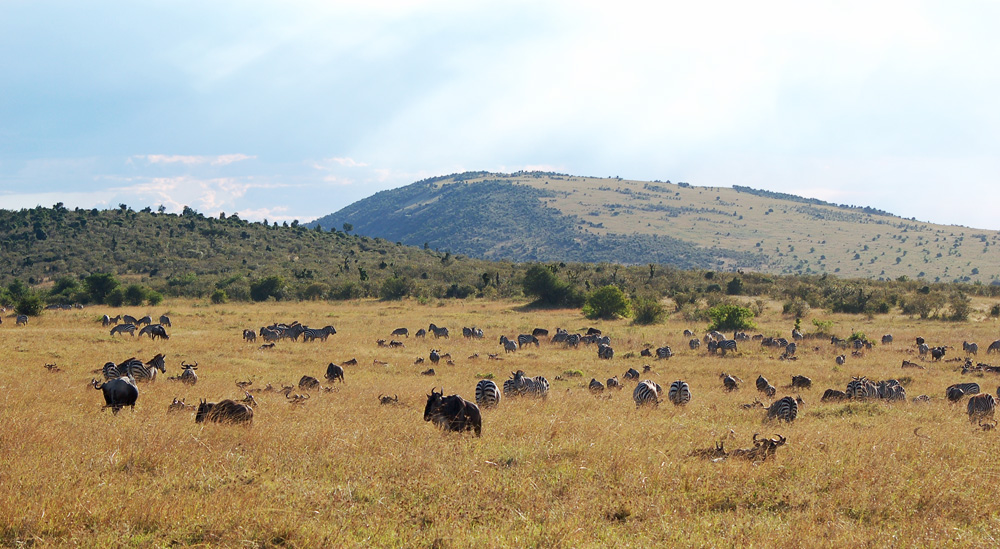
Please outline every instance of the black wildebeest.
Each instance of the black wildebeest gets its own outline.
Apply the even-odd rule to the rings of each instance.
[[[207,420],[220,423],[252,423],[253,415],[253,410],[250,406],[227,399],[216,403],[210,403],[202,399],[198,407],[195,418],[198,424]]]
[[[301,389],[315,389],[320,386],[320,382],[315,378],[311,376],[305,375],[299,380],[298,387]]]
[[[482,420],[479,407],[475,403],[467,401],[458,395],[443,396],[443,390],[437,393],[432,387],[432,393],[428,395],[427,403],[425,407],[424,420],[431,421],[440,428],[453,431],[474,430],[477,437],[481,436]]]
[[[93,388],[102,390],[106,405],[105,407],[110,408],[115,415],[125,406],[130,406],[133,410],[138,396],[138,390],[133,378],[125,376],[113,379],[107,381],[102,384],[95,379],[92,380]]]
[[[344,376],[344,369],[340,366],[333,363],[329,363],[325,376],[328,381],[333,382],[339,379],[342,383],[345,381]]]

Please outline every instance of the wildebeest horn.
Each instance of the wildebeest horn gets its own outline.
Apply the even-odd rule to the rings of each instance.
[[[758,439],[759,433],[754,433],[753,437],[752,441],[753,439],[754,444],[756,444],[758,443]]]
[[[392,400],[398,401],[398,394],[394,394],[394,399]]]

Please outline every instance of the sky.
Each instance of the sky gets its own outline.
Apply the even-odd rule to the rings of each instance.
[[[187,205],[208,216],[222,212],[253,220],[308,222],[378,192],[435,176],[471,170],[545,170],[576,175],[684,182],[700,186],[742,185],[883,210],[924,221],[1000,230],[1000,219],[988,205],[1000,203],[1000,2],[839,1],[833,2],[656,2],[381,0],[358,2],[307,1],[96,1],[0,0],[0,209],[38,206],[164,208],[178,213]]]

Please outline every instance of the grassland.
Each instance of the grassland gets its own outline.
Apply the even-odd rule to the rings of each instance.
[[[0,544],[45,546],[375,546],[502,547],[671,546],[995,546],[1000,529],[998,518],[1000,432],[982,432],[942,396],[947,384],[974,380],[993,393],[1000,379],[961,375],[950,359],[961,354],[961,341],[977,341],[983,349],[998,336],[997,320],[946,324],[888,315],[876,319],[820,314],[838,335],[893,333],[896,344],[876,347],[838,367],[833,358],[843,351],[818,338],[800,346],[798,361],[779,361],[775,353],[747,343],[737,355],[723,358],[688,349],[683,329],[705,330],[678,320],[643,328],[619,320],[592,324],[575,311],[530,311],[515,303],[495,301],[287,303],[220,305],[168,300],[155,309],[123,309],[127,314],[171,314],[170,341],[108,336],[98,308],[49,312],[20,328],[5,317],[0,333]],[[498,409],[484,412],[483,438],[441,432],[421,420],[425,398],[433,385],[472,399],[478,377],[492,374],[499,383],[517,368],[547,377],[553,386],[547,401],[505,399]],[[233,382],[252,379],[252,388],[295,384],[303,374],[321,378],[328,362],[359,361],[330,392],[314,392],[305,406],[291,406],[280,393],[259,392],[253,427],[195,423],[193,413],[166,411],[173,398],[218,400],[243,396]],[[192,387],[164,379],[141,386],[138,405],[113,417],[89,382],[103,363],[135,356],[147,360],[160,351],[167,356],[167,375],[179,375],[181,361],[198,362],[199,383]],[[664,386],[681,377],[690,383],[695,397],[686,408],[635,409],[630,389],[595,396],[585,388],[592,376],[602,380],[649,363],[649,377]],[[600,362],[593,347],[570,350],[546,343],[491,361],[500,334],[515,335],[537,327],[582,330],[593,324],[611,336],[617,357]],[[902,379],[909,397],[931,395],[931,404],[820,403],[823,388],[843,388],[852,375]],[[280,342],[269,352],[242,341],[240,330],[293,319],[315,327],[333,323],[339,332],[324,343]],[[759,463],[731,460],[719,464],[687,456],[725,437],[727,448],[746,447],[757,432],[788,437],[774,459]],[[752,384],[761,373],[780,389],[777,396],[800,394],[807,404],[791,425],[764,422],[764,412],[738,407],[761,397]],[[374,342],[402,325],[413,331],[432,322],[452,329],[449,340],[406,339],[402,349],[378,348]],[[918,334],[933,344],[956,346],[941,363],[918,360],[911,343]],[[455,365],[438,364],[435,378],[419,374],[429,365],[413,363],[433,347],[452,354]],[[792,324],[772,307],[759,321],[761,334],[788,335]],[[638,358],[643,346],[669,344],[677,355],[665,362]],[[746,381],[739,391],[726,394],[718,377],[723,370]],[[794,373],[812,377],[815,388],[798,392],[785,388]],[[487,333],[483,341],[462,340],[459,328],[476,325]],[[398,394],[401,406],[379,406],[378,395]],[[900,370],[902,359],[918,361],[926,370]]]

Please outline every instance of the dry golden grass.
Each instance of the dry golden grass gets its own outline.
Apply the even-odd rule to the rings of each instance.
[[[600,362],[593,347],[568,350],[547,343],[490,361],[486,354],[501,352],[497,337],[559,326],[576,332],[590,325],[577,311],[525,311],[516,304],[469,301],[439,305],[368,302],[206,306],[193,302],[169,302],[152,314],[169,309],[174,325],[169,342],[109,336],[96,320],[104,310],[52,311],[19,329],[6,320],[0,328],[0,543],[49,545],[400,546],[632,546],[705,545],[828,546],[996,545],[999,432],[981,432],[969,423],[962,406],[952,406],[943,399],[944,387],[958,381],[976,381],[993,393],[999,380],[959,375],[956,363],[925,363],[926,371],[900,370],[902,359],[917,360],[911,343],[916,335],[958,348],[946,358],[961,355],[961,340],[978,341],[983,350],[997,336],[996,322],[945,324],[890,318],[835,317],[837,333],[895,334],[894,346],[879,346],[837,368],[829,341],[817,340],[801,345],[798,362],[778,361],[775,354],[748,343],[737,357],[720,358],[688,350],[683,328],[703,329],[674,320],[655,327],[634,327],[625,321],[596,323],[612,337],[616,358]],[[425,397],[433,385],[473,400],[477,376],[492,373],[499,384],[518,368],[550,379],[552,393],[546,401],[504,399],[498,410],[484,411],[483,438],[442,432],[422,420]],[[346,383],[295,408],[279,393],[260,393],[252,427],[195,423],[192,412],[167,413],[172,398],[217,400],[242,396],[233,382],[252,379],[254,388],[295,384],[304,373],[322,379],[328,362],[359,361],[346,369]],[[167,355],[168,375],[179,375],[181,361],[198,361],[200,381],[194,388],[164,379],[141,385],[137,408],[113,416],[89,382],[104,362],[136,356],[146,361],[159,351]],[[592,376],[602,380],[645,364],[654,367],[649,377],[664,386],[681,377],[690,383],[695,398],[686,408],[635,409],[630,388],[596,397],[585,388]],[[877,379],[908,378],[907,395],[931,394],[932,404],[819,403],[824,388],[842,389],[855,373]],[[241,329],[295,319],[313,327],[333,324],[339,332],[324,343],[279,342],[271,352],[241,341]],[[727,448],[746,447],[755,432],[787,436],[775,459],[756,464],[732,460],[718,463],[687,457],[691,450],[708,447],[732,431]],[[807,404],[793,425],[763,422],[763,411],[745,411],[737,405],[760,398],[752,383],[761,372],[779,389],[778,396],[801,394]],[[413,331],[432,322],[452,329],[450,340],[405,339],[404,349],[377,348],[374,342],[402,325]],[[452,354],[456,365],[439,364],[434,378],[419,375],[429,364],[413,365],[433,347]],[[642,346],[669,343],[677,355],[667,362],[638,358]],[[787,335],[791,322],[775,315],[761,319],[761,333]],[[726,394],[718,377],[722,370],[743,378],[744,387]],[[793,373],[812,377],[813,390],[785,390]],[[476,325],[486,332],[484,341],[463,340],[460,327]],[[379,406],[379,393],[398,394],[402,406]],[[554,379],[569,370],[580,370],[584,376]],[[62,372],[47,372],[45,363],[56,363]]]

